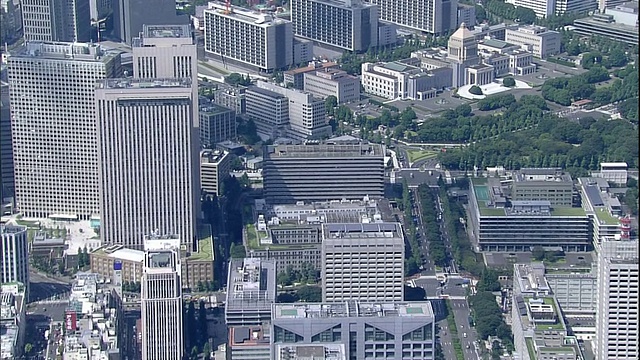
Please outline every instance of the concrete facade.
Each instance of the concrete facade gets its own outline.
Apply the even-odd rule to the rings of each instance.
[[[506,29],[505,34],[505,41],[514,44],[519,45],[523,48],[533,53],[534,56],[543,59],[557,54],[560,52],[561,40],[561,36],[559,33],[540,26],[529,25],[527,26],[521,26],[517,29]]]
[[[90,15],[90,0],[21,0],[24,37],[26,41],[61,42],[89,42],[91,38],[90,34],[91,30]]]
[[[143,1],[129,0],[113,0],[112,4],[114,35],[127,44],[131,44],[133,40],[143,31],[143,25],[185,25],[189,24],[189,18],[185,15],[178,16],[176,13],[176,5],[174,0],[147,0]]]
[[[99,213],[98,145],[95,121],[95,81],[120,76],[120,52],[106,51],[98,45],[90,44],[55,43],[28,43],[24,47],[12,53],[8,60],[8,69],[11,100],[12,132],[14,148],[15,193],[17,208],[27,217],[41,217],[56,216],[68,219],[88,219]],[[43,134],[34,138],[33,133]]]
[[[202,191],[208,195],[222,196],[221,190],[222,182],[229,176],[230,168],[230,154],[226,152],[207,150],[203,150],[200,154],[200,180]]]
[[[229,140],[235,140],[237,136],[237,130],[236,111],[226,107],[218,106],[207,100],[201,98],[199,102],[199,121],[200,145],[204,148],[214,147],[217,143]]]
[[[380,20],[396,24],[399,26],[408,28],[431,34],[441,34],[457,27],[457,0],[368,0],[368,2],[379,6]]]
[[[289,99],[285,96],[279,93],[256,86],[251,86],[245,90],[246,108],[246,114],[250,119],[254,121],[258,133],[274,138],[285,135],[289,127]]]
[[[243,259],[232,259],[229,264],[228,271],[227,294],[225,312],[225,321],[228,326],[254,326],[261,325],[272,318],[272,306],[276,301],[276,261],[253,258],[245,258]]]
[[[28,252],[29,248],[27,236],[27,228],[22,226],[4,225],[0,225],[1,245],[1,254],[2,260],[0,263],[1,279],[0,283],[21,282],[25,287],[25,295],[28,299],[29,293],[29,256]]]
[[[325,99],[329,96],[335,96],[339,104],[360,100],[360,82],[358,78],[348,74],[342,70],[332,69],[319,70],[321,71],[309,72],[304,74],[304,91],[308,92],[318,97]]]

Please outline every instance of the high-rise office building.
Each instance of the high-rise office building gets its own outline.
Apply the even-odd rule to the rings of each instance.
[[[380,144],[359,143],[336,141],[330,139],[319,144],[267,146],[263,154],[264,195],[267,202],[274,204],[286,204],[300,201],[361,200],[367,197],[374,198],[381,198],[384,194],[384,149]]]
[[[205,27],[205,51],[210,55],[216,56],[224,61],[235,61],[259,69],[260,71],[271,72],[276,69],[284,69],[293,64],[293,35],[291,22],[274,17],[269,14],[259,14],[246,9],[235,7],[229,10],[222,4],[210,3],[210,8],[204,11]]]
[[[400,223],[377,223],[335,224],[325,224],[322,228],[322,258],[323,302],[341,302],[351,300],[370,302],[391,302],[404,300],[404,237]]]
[[[144,244],[145,252],[143,273],[141,283],[142,360],[181,360],[183,355],[183,311],[182,306],[180,249],[181,239],[175,236],[162,236],[153,235],[144,237]]]
[[[193,123],[193,94],[191,78],[167,79],[107,79],[98,84],[96,95],[100,168],[101,234],[103,241],[140,249],[142,235],[153,232],[178,234],[189,252],[193,248],[197,204],[199,199],[199,181],[194,181],[192,177],[198,177],[197,164],[193,163],[192,144],[194,138]]]
[[[379,6],[380,20],[396,24],[400,26],[432,34],[442,34],[454,29],[457,27],[457,0],[368,0],[368,2]]]
[[[29,266],[28,247],[27,228],[22,226],[6,225],[0,225],[1,246],[0,249],[0,268],[1,274],[0,283],[19,282],[23,283],[26,288],[25,293],[27,297],[29,293]]]
[[[21,0],[22,4],[22,12],[24,37],[26,41],[39,41],[88,42],[91,38],[91,29],[90,0]]]
[[[639,249],[638,240],[629,240],[629,218],[622,222],[622,234],[613,238],[604,238],[596,249],[598,253],[597,262],[597,286],[598,290],[596,316],[596,332],[594,342],[594,354],[597,359],[639,359],[639,345],[638,309],[639,301],[639,257],[638,253]]]
[[[0,84],[0,206],[3,205],[4,199],[14,195],[14,175],[13,154],[10,103],[9,84],[2,81]]]
[[[11,43],[19,39],[22,34],[22,6],[20,0],[2,0],[0,3],[0,40],[2,44]]]
[[[177,15],[176,8],[176,4],[174,0],[113,0],[112,4],[114,28],[114,35],[122,41],[130,45],[134,38],[138,36],[143,30],[143,25],[185,25],[189,23],[189,16],[181,15]]]
[[[46,217],[54,215],[60,218],[75,219],[88,219],[99,212],[98,149],[95,116],[95,84],[97,80],[120,76],[120,52],[103,50],[99,45],[74,43],[28,43],[9,57],[8,62],[11,103],[13,149],[14,149],[15,192],[17,209],[28,217]]]
[[[294,35],[309,39],[327,45],[350,51],[367,51],[370,47],[378,46],[378,7],[373,4],[364,3],[360,0],[292,0],[291,5],[291,17]]]

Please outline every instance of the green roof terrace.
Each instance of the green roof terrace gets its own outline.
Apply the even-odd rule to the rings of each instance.
[[[190,256],[189,255],[189,260],[196,261],[214,261],[213,241],[210,224],[205,224],[198,227],[198,235],[197,252],[192,252]]]
[[[314,248],[318,244],[277,244],[279,243],[271,244],[262,244],[259,240],[269,237],[268,231],[261,231],[257,230],[255,224],[247,224],[245,227],[245,244],[246,250],[285,250],[290,249],[290,250]],[[293,228],[297,226],[294,224],[290,223],[284,226]],[[282,223],[279,227],[283,227]]]
[[[615,216],[611,215],[611,214],[606,207],[595,207],[594,211],[596,218],[600,224],[607,225],[613,225],[617,226],[619,223],[619,218]]]

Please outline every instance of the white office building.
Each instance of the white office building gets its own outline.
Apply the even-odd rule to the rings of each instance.
[[[533,53],[534,56],[540,58],[546,58],[559,53],[561,44],[561,35],[557,31],[553,31],[541,26],[529,25],[525,26],[521,26],[516,29],[506,29],[505,34],[505,42],[518,45],[522,48]]]
[[[98,153],[95,120],[95,84],[97,80],[120,76],[120,53],[115,51],[106,51],[98,45],[74,43],[38,43],[28,43],[8,57],[8,72],[10,88],[15,178],[15,193],[18,210],[28,217],[44,218],[50,216],[67,219],[88,219],[99,212]]]
[[[506,0],[505,2],[515,6],[533,10],[538,18],[542,18],[557,15],[562,15],[568,13],[585,13],[598,9],[598,0]]]
[[[399,26],[432,34],[440,34],[457,28],[458,24],[457,18],[458,14],[457,10],[458,0],[368,0],[368,2],[379,6],[380,20],[387,22],[393,23]]]
[[[1,244],[0,263],[1,276],[0,283],[22,282],[26,288],[25,294],[28,298],[29,290],[29,262],[28,249],[27,228],[22,226],[4,225],[0,225]]]
[[[308,92],[321,98],[326,98],[329,96],[335,96],[339,104],[360,100],[360,82],[358,77],[350,75],[344,71],[337,69],[332,69],[328,68],[315,71],[304,73],[304,91]]]
[[[229,12],[223,4],[209,3],[210,8],[204,11],[205,29],[205,52],[224,61],[234,61],[267,72],[271,72],[276,69],[288,68],[293,63],[293,35],[291,22],[276,18],[269,14],[259,14],[246,9],[241,9],[234,6]]]
[[[96,91],[96,107],[100,147],[99,154],[100,162],[101,236],[105,242],[141,249],[143,235],[153,232],[177,234],[187,249],[192,249],[197,208],[199,201],[199,186],[197,166],[193,161],[192,146],[195,137],[193,129],[193,94],[191,78],[169,79],[129,79],[109,79],[98,84]]]
[[[600,172],[595,174],[598,177],[605,179],[606,181],[622,187],[626,186],[628,178],[628,167],[627,163],[623,162],[604,162],[600,164]]]
[[[353,300],[371,302],[399,302],[404,300],[404,238],[400,223],[375,222],[369,223],[343,224],[323,224],[322,229],[322,260],[323,302],[340,302]]]
[[[91,38],[90,34],[91,30],[90,0],[21,0],[24,37],[26,41],[43,41],[88,42]]]
[[[294,35],[309,39],[327,45],[350,51],[365,51],[371,47],[378,47],[378,7],[372,4],[364,3],[360,0],[292,0],[291,5],[291,17]]]
[[[331,135],[331,126],[327,123],[325,104],[323,100],[316,98],[310,93],[300,91],[293,89],[289,89],[273,84],[262,81],[258,81],[256,85],[260,88],[283,95],[288,99],[289,127],[289,136],[295,138],[303,140],[306,139],[316,139]]]
[[[159,236],[153,235],[144,237],[145,258],[141,286],[142,347],[142,360],[181,360],[183,355],[183,342],[181,277],[180,248],[181,239],[174,236]]]

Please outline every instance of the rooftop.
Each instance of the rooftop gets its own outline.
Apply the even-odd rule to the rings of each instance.
[[[346,345],[337,343],[333,344],[321,344],[315,343],[311,344],[303,343],[298,343],[294,344],[275,344],[275,360],[307,360],[311,359],[316,360],[347,360],[345,346]]]
[[[268,309],[273,302],[274,304],[276,297],[276,264],[275,260],[266,260],[255,258],[233,259],[229,266],[228,288],[226,305],[227,309],[234,308],[257,308]]]
[[[42,58],[46,59],[65,60],[87,61],[96,62],[104,62],[122,53],[122,51],[106,48],[98,44],[90,43],[49,42],[28,42],[11,51],[9,59],[12,57]]]
[[[259,346],[269,346],[270,342],[270,326],[232,326],[228,328],[229,334],[229,345],[233,348]]]
[[[191,30],[189,25],[143,25],[143,38],[191,38]]]
[[[208,9],[204,10],[204,15],[210,14],[214,14],[243,22],[252,24],[263,28],[275,25],[282,24],[289,22],[278,18],[271,14],[264,14],[236,6],[232,6],[230,12],[227,12],[225,4],[221,4],[210,2]]]
[[[200,155],[201,163],[208,164],[214,164],[219,162],[229,154],[228,152],[217,150],[205,149],[200,152]]]
[[[384,150],[381,144],[334,144],[330,145],[325,143],[319,143],[317,144],[293,145],[271,145],[267,147],[265,159],[274,158],[346,158],[369,157],[384,157]]]
[[[262,88],[255,85],[254,85],[247,87],[247,92],[253,92],[264,95],[268,96],[275,99],[287,99],[287,97],[277,92]]]
[[[495,48],[500,49],[504,49],[509,47],[518,46],[506,42],[501,40],[493,39],[486,39],[481,41],[481,44],[486,46]]]
[[[198,232],[197,251],[190,253],[189,260],[194,261],[200,260],[207,261],[214,261],[213,238],[211,232],[211,226],[207,224],[198,226]]]
[[[362,303],[355,301],[349,301],[344,303],[310,303],[272,304],[272,319],[325,318],[373,317],[434,317],[432,306],[430,302],[416,302],[376,303]]]
[[[107,79],[96,82],[96,88],[101,89],[113,89],[136,88],[191,88],[191,79],[189,78],[144,79],[124,78],[120,78],[116,79]]]
[[[1,225],[0,228],[0,233],[3,234],[15,234],[22,233],[22,232],[26,233],[27,229],[27,227],[14,225]]]
[[[293,75],[310,72],[317,70],[327,69],[335,67],[339,66],[338,65],[338,64],[334,62],[325,62],[321,63],[312,63],[309,65],[305,67],[285,71],[285,74],[289,74]]]

